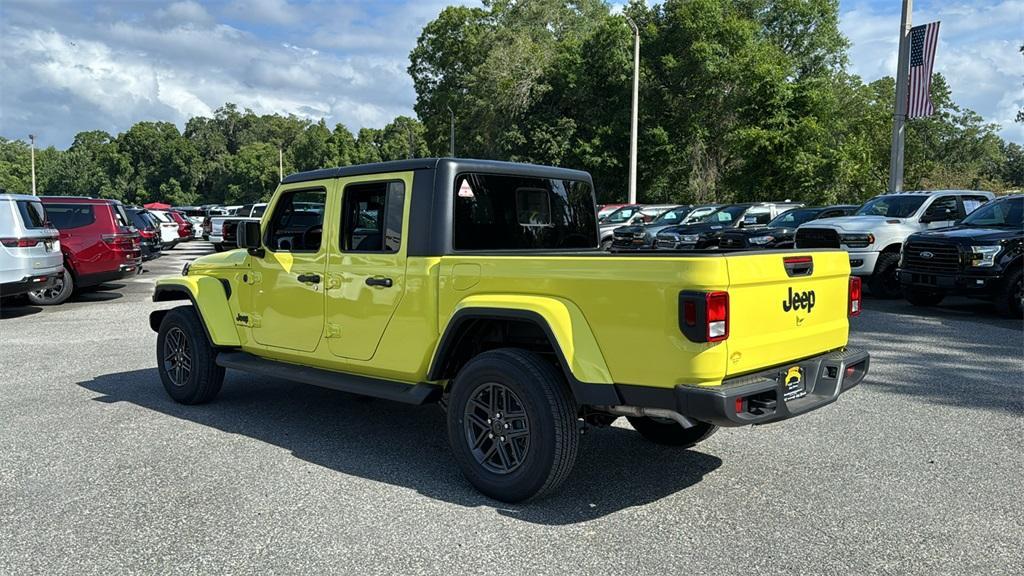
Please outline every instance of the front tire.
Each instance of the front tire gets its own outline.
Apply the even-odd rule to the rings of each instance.
[[[165,391],[177,402],[188,405],[205,403],[213,399],[221,389],[225,372],[224,368],[215,364],[216,352],[208,338],[201,320],[192,306],[182,306],[170,310],[163,319],[160,325],[157,342],[157,366]]]
[[[486,352],[475,357],[460,371],[454,380],[448,402],[447,421],[449,440],[455,459],[467,480],[482,493],[497,500],[512,503],[537,498],[554,491],[567,477],[575,462],[578,449],[577,408],[563,376],[549,363],[535,353],[519,349],[507,348]]]
[[[214,243],[214,250],[217,252],[221,252],[225,251],[225,246],[221,243]]]
[[[921,307],[928,307],[938,305],[944,299],[945,294],[939,291],[920,288],[905,288],[904,293],[905,299],[913,305]]]
[[[898,298],[901,294],[901,286],[896,273],[900,256],[898,253],[887,252],[880,255],[877,261],[872,275],[868,280],[868,285],[872,295],[882,298]]]
[[[49,288],[42,290],[30,292],[27,295],[29,301],[33,304],[43,306],[60,305],[70,298],[75,288],[74,278],[68,269],[65,268],[61,277],[55,280],[54,284]]]
[[[635,430],[648,440],[658,444],[681,447],[690,447],[705,440],[716,432],[719,427],[712,424],[701,422],[690,428],[685,428],[675,421],[642,417],[629,416],[628,420]]]
[[[1018,270],[1014,273],[1011,273],[1007,278],[1005,283],[996,296],[995,304],[997,309],[1002,315],[1014,318],[1019,318],[1024,316],[1024,271]]]

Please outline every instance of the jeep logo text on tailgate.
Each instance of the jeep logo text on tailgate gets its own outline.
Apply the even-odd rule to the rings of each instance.
[[[788,312],[792,310],[798,310],[802,308],[806,309],[808,313],[811,312],[815,304],[815,294],[813,290],[802,292],[794,292],[791,286],[788,292],[788,298],[782,301],[783,311]]]

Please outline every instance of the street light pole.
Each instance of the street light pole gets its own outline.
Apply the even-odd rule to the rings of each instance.
[[[454,113],[450,105],[446,107],[450,114],[450,141],[449,156],[453,158],[455,157],[455,117]]]
[[[29,135],[30,141],[31,172],[31,191],[32,195],[37,195],[36,184],[35,154],[35,137],[34,133]]]
[[[283,181],[283,148],[279,147],[279,181]]]
[[[637,180],[637,147],[638,115],[638,100],[640,65],[640,36],[638,27],[632,19],[628,17],[626,18],[634,33],[634,65],[632,99],[629,176],[628,203],[635,204],[637,200],[636,184]]]
[[[898,51],[899,51],[896,82],[896,100],[894,108],[890,164],[889,192],[899,192],[903,190],[904,168],[905,129],[908,101],[909,38],[911,25],[912,0],[903,0],[900,35]]]

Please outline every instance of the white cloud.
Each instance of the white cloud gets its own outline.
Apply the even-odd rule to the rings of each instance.
[[[295,22],[299,17],[299,9],[290,5],[287,0],[235,0],[228,8],[229,13],[243,20],[273,24],[289,24]]]
[[[912,23],[919,24],[937,20],[941,22],[935,69],[946,77],[956,102],[981,114],[988,121],[1002,125],[1001,135],[1008,140],[1024,143],[1024,126],[1013,121],[1017,111],[1024,108],[1024,59],[1018,50],[1024,42],[1024,0],[1005,0],[985,3],[927,4],[913,12]],[[852,42],[850,69],[868,81],[887,75],[895,76],[900,18],[898,2],[880,6],[870,6],[862,4],[841,13],[841,28]]]
[[[163,19],[175,22],[184,23],[194,23],[201,24],[210,22],[213,19],[203,6],[191,0],[183,0],[185,1],[174,2],[165,8],[161,9],[157,11],[157,17]]]
[[[429,10],[421,4],[398,17],[363,7],[311,4],[304,7],[321,15],[340,9],[361,23],[353,29],[374,28],[386,37],[388,27],[403,32],[389,35],[395,41],[377,46],[362,45],[342,50],[317,45],[312,39],[314,29],[340,28],[334,19],[311,18],[303,23],[269,31],[225,24],[219,12],[187,1],[156,8],[141,1],[142,12],[133,12],[123,0],[111,6],[100,5],[88,14],[49,12],[42,15],[18,0],[5,1],[5,17],[0,22],[0,75],[5,79],[0,94],[0,135],[16,138],[29,131],[38,132],[44,145],[67,146],[78,131],[100,129],[116,133],[141,120],[169,120],[181,126],[193,115],[209,115],[227,101],[260,113],[295,114],[317,120],[323,115],[329,124],[343,123],[352,129],[382,126],[398,115],[411,115],[415,94],[406,70],[408,52],[415,42],[415,32],[441,9]]]

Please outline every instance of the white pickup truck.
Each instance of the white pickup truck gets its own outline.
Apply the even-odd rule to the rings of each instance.
[[[266,209],[267,203],[244,204],[232,215],[211,217],[211,230],[209,236],[209,241],[214,244],[215,250],[219,252],[228,249],[235,248],[237,227],[240,222],[248,220],[254,220],[259,221]]]
[[[815,220],[799,227],[795,237],[796,249],[821,248],[842,248],[849,251],[851,274],[866,278],[871,294],[882,297],[898,297],[902,291],[896,273],[903,243],[911,234],[925,230],[949,227],[995,196],[991,192],[967,190],[937,190],[904,192],[880,195],[869,200],[851,216]]]

